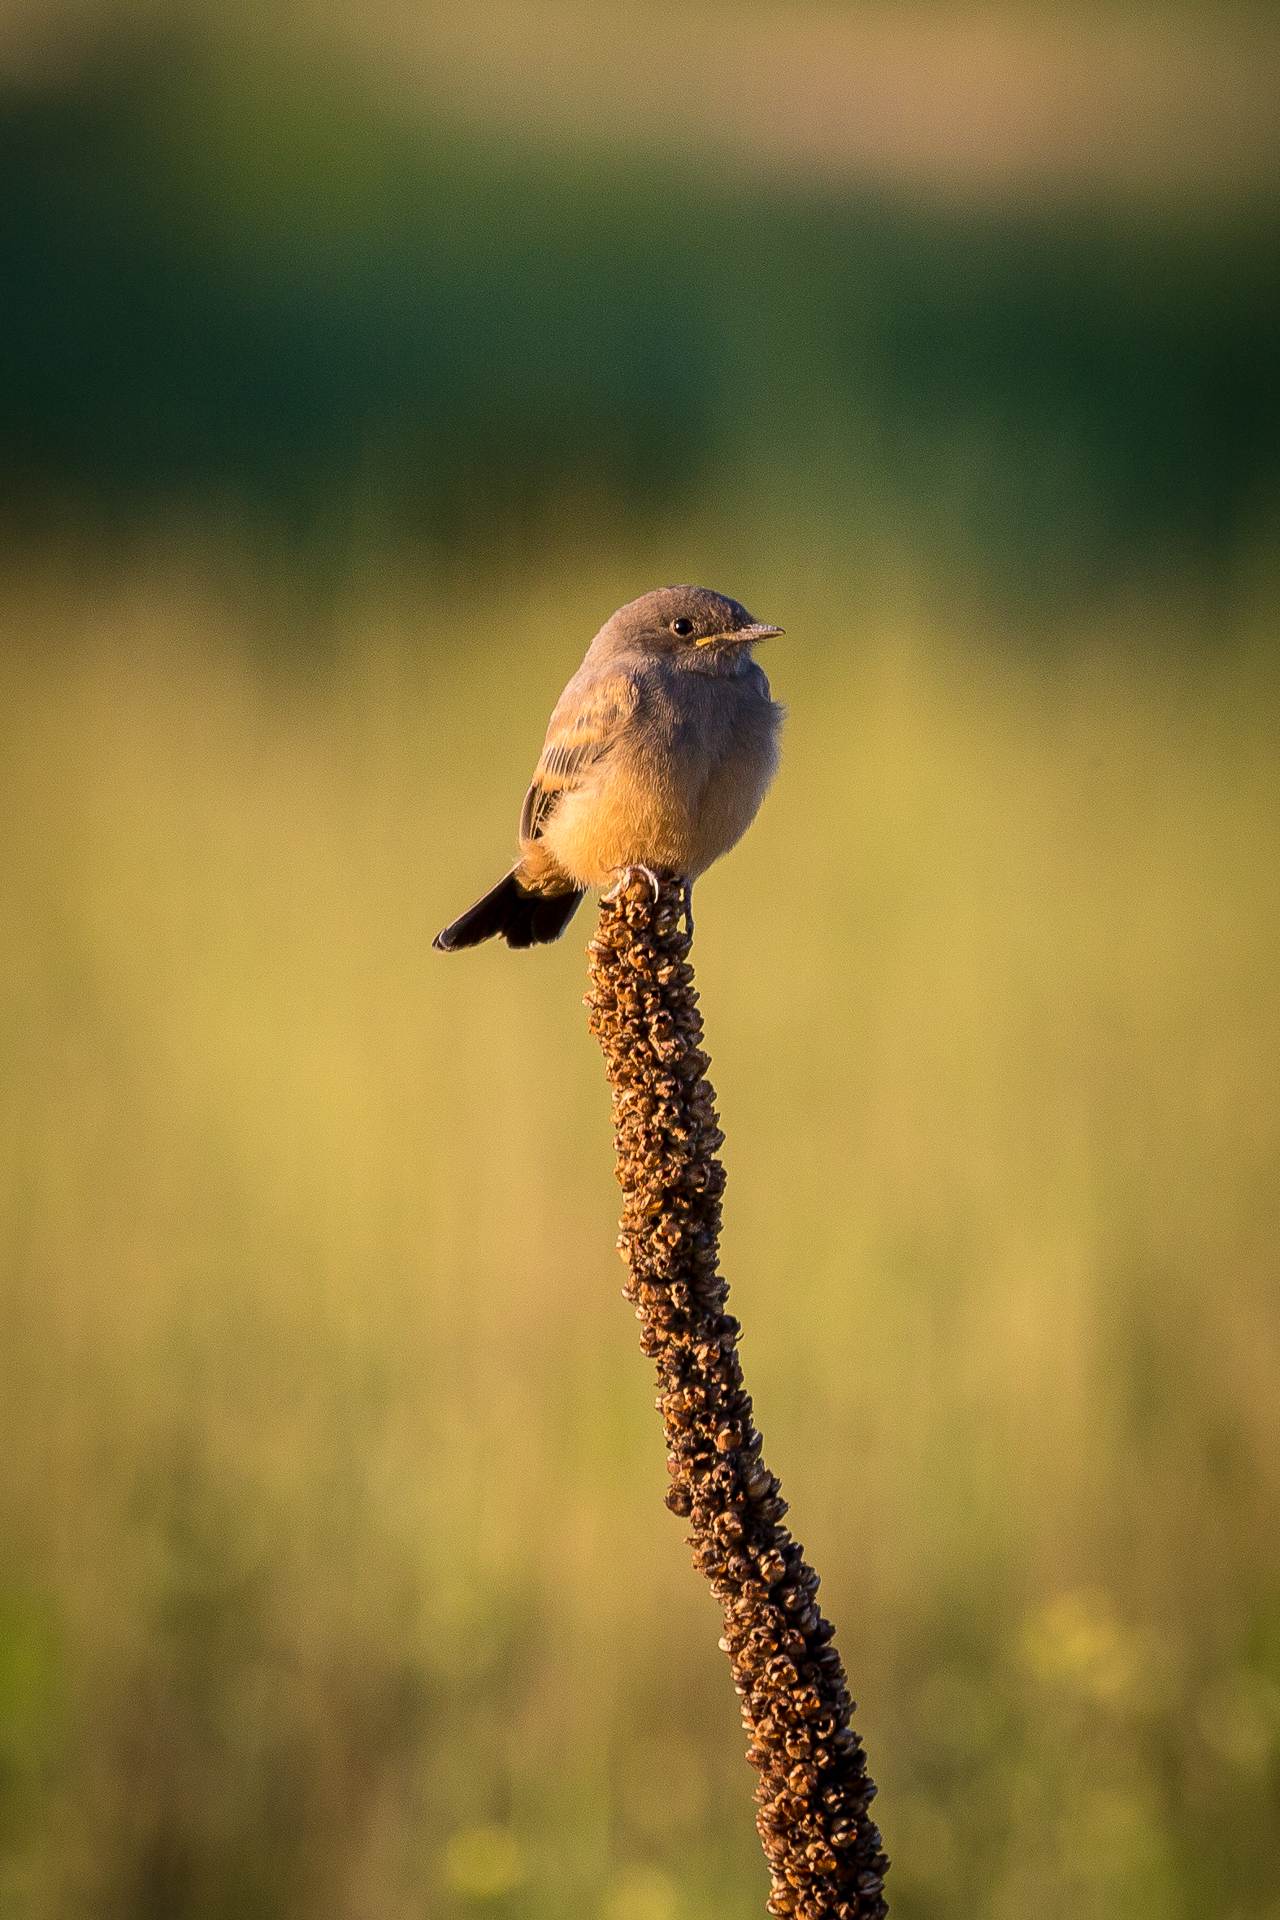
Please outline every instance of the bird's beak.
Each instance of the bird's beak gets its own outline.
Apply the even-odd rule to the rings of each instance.
[[[785,631],[782,627],[763,623],[752,623],[737,629],[704,636],[698,639],[696,645],[702,647],[722,642],[730,644],[749,644],[782,635]]]

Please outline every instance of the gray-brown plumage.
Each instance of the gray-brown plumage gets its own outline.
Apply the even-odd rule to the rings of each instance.
[[[755,816],[776,767],[782,709],[772,700],[767,678],[752,656],[753,643],[783,630],[755,622],[739,603],[702,587],[676,586],[656,590],[620,608],[598,633],[556,707],[519,820],[520,859],[496,886],[435,937],[435,947],[453,951],[499,935],[516,948],[558,939],[589,887],[608,888],[632,867],[671,871],[691,883],[740,838]]]

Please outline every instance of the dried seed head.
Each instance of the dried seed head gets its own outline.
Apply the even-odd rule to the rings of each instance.
[[[688,1521],[689,1545],[725,1610],[722,1646],[732,1665],[752,1765],[757,1769],[757,1825],[773,1877],[768,1911],[782,1920],[880,1920],[885,1862],[878,1831],[864,1815],[875,1792],[859,1742],[847,1724],[851,1707],[830,1627],[816,1607],[817,1577],[781,1525],[788,1506],[764,1460],[737,1354],[738,1322],[728,1310],[717,1254],[724,1175],[717,1155],[721,1142],[685,934],[679,929],[680,884],[659,875],[659,901],[639,875],[605,907],[590,952],[590,1026],[604,1050],[614,1105],[618,1177],[624,1199],[619,1249],[629,1268],[625,1293],[637,1312],[642,1349],[656,1364],[668,1453],[667,1506]]]
[[[784,1577],[787,1571],[785,1557],[775,1548],[770,1548],[760,1556],[759,1565],[762,1579],[770,1586],[776,1586]]]

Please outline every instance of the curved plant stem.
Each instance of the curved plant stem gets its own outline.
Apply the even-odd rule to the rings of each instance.
[[[779,1482],[765,1465],[737,1350],[740,1325],[726,1310],[727,1287],[717,1268],[723,1182],[719,1131],[685,933],[680,926],[683,887],[677,876],[661,876],[659,899],[639,874],[603,910],[590,950],[590,1027],[602,1046],[613,1097],[618,1177],[624,1196],[619,1247],[630,1271],[625,1293],[635,1306],[643,1349],[656,1363],[671,1480],[665,1503],[690,1521],[692,1556],[722,1605],[724,1638],[748,1738],[748,1760],[758,1771],[756,1823],[773,1878],[768,1913],[798,1919],[876,1920],[888,1911],[882,1890],[887,1861],[868,1809],[875,1792],[861,1743],[850,1725],[852,1704],[830,1626],[816,1603],[818,1580],[786,1526]]]

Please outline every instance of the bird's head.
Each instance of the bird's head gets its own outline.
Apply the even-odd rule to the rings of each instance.
[[[605,654],[640,652],[669,659],[673,664],[703,671],[723,672],[748,659],[754,642],[782,634],[783,628],[754,621],[740,603],[708,589],[686,584],[657,589],[621,607],[598,633],[592,649]]]

